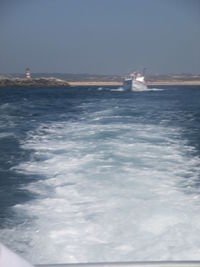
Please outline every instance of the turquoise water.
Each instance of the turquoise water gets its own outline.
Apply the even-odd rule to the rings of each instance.
[[[2,242],[33,263],[93,262],[110,261],[155,260],[200,260],[200,149],[200,87],[165,88],[157,89],[153,88],[148,92],[133,93],[124,91],[120,88],[90,88],[56,89],[38,88],[24,89],[4,88],[0,90],[0,237]]]

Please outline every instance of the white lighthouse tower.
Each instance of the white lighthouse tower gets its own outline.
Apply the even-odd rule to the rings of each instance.
[[[29,80],[31,79],[30,69],[28,68],[26,68],[26,79]]]

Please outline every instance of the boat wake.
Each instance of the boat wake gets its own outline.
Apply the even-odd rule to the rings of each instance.
[[[13,187],[16,193],[23,192],[30,197],[22,201],[16,200],[9,208],[9,216],[0,229],[1,241],[33,263],[62,263],[128,261],[167,260],[199,260],[200,242],[200,205],[199,184],[200,162],[198,147],[199,143],[195,138],[199,140],[199,105],[196,89],[190,105],[176,105],[184,94],[178,90],[175,95],[168,91],[161,93],[148,93],[146,97],[130,97],[134,93],[111,93],[112,88],[107,88],[107,93],[101,93],[94,87],[92,92],[81,89],[77,92],[60,89],[51,90],[46,94],[47,89],[40,91],[33,89],[25,93],[28,100],[24,101],[21,95],[17,92],[19,98],[17,104],[4,105],[0,112],[1,126],[5,131],[0,139],[5,148],[1,155],[2,160],[4,156],[6,141],[12,146],[12,152],[16,150],[21,151],[20,160],[9,165],[12,171],[8,191]],[[17,142],[3,139],[7,133],[16,135]],[[188,104],[189,93],[183,98]],[[13,161],[11,156],[6,162]],[[18,135],[19,130],[24,134]],[[3,194],[7,197],[7,191]]]
[[[38,181],[33,182],[21,188],[37,195],[37,199],[13,206],[13,211],[18,218],[23,218],[23,223],[15,227],[0,230],[2,240],[9,244],[31,261],[40,263],[73,262],[92,262],[109,261],[199,259],[200,211],[199,204],[199,195],[192,191],[192,183],[195,182],[200,170],[198,166],[199,158],[189,158],[190,147],[182,141],[178,139],[179,133],[178,129],[145,124],[102,124],[101,121],[112,115],[111,111],[93,113],[90,118],[92,123],[60,122],[49,124],[42,124],[36,131],[30,132],[28,138],[24,141],[23,149],[32,150],[32,156],[30,160],[21,164],[15,168],[16,172],[39,176]],[[190,174],[190,181],[184,178]],[[98,115],[99,120],[95,121]]]

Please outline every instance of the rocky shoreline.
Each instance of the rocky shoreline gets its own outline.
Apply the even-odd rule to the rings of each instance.
[[[0,87],[63,87],[69,87],[70,85],[67,81],[55,78],[34,78],[27,80],[28,79],[18,78],[2,78],[4,79],[0,79]]]

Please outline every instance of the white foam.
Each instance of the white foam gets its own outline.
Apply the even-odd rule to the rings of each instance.
[[[87,262],[110,261],[151,260],[199,260],[200,243],[199,239],[200,231],[200,215],[199,196],[195,186],[200,170],[198,157],[191,157],[190,152],[193,148],[188,145],[186,141],[179,139],[179,128],[167,127],[155,125],[127,123],[95,124],[95,117],[111,116],[111,112],[107,110],[90,116],[89,121],[81,122],[59,122],[52,124],[43,124],[36,130],[30,133],[23,145],[23,149],[30,149],[34,150],[31,160],[16,167],[15,171],[39,175],[40,179],[22,188],[38,194],[37,199],[13,207],[15,213],[27,219],[23,224],[9,229],[4,229],[0,232],[2,239],[29,260],[36,263]],[[186,178],[189,173],[190,179]]]
[[[120,87],[116,89],[111,89],[111,91],[118,92],[123,92],[124,90],[124,88],[122,87]]]
[[[162,91],[167,89],[155,88],[148,88],[148,91]]]

